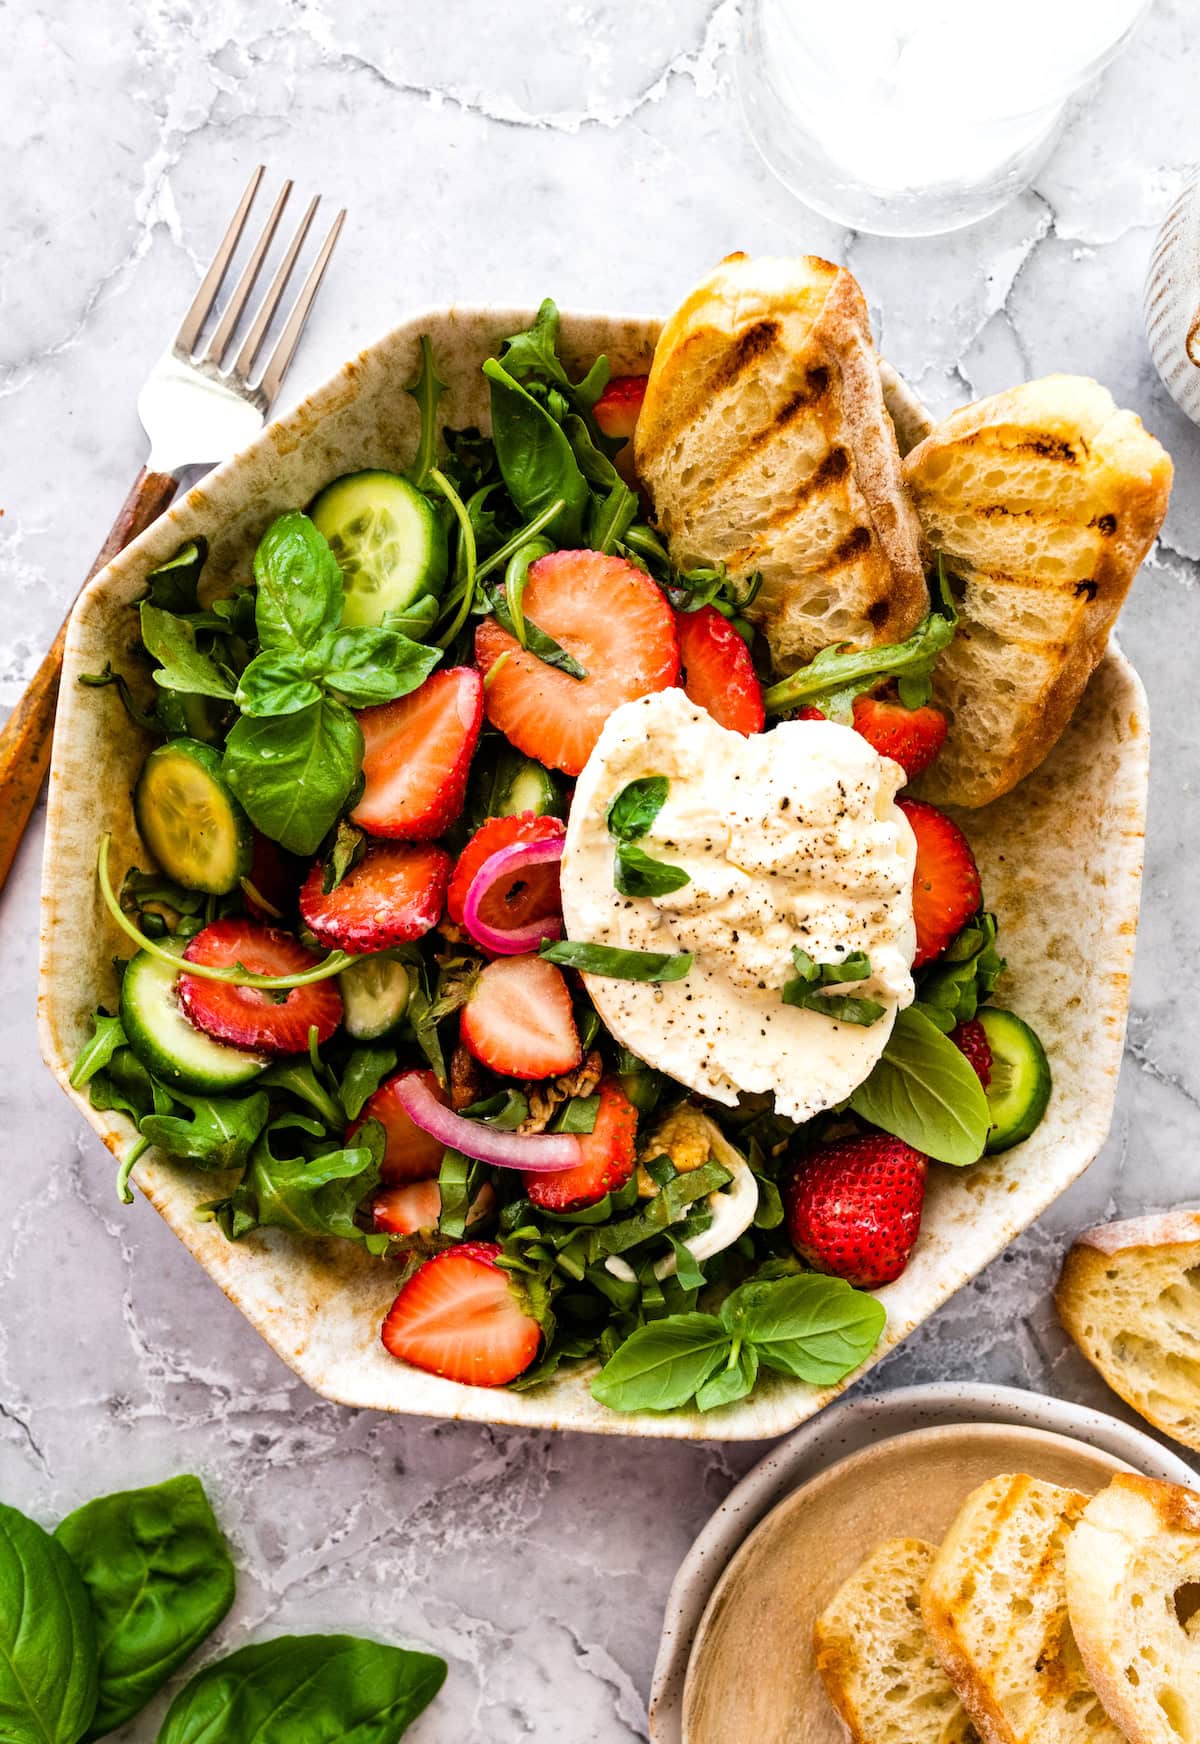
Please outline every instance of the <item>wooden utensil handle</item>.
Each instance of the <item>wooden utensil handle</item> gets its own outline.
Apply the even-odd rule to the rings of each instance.
[[[62,669],[69,612],[52,644],[0,733],[0,889],[4,884],[36,802],[49,765],[56,705]],[[88,575],[89,580],[150,524],[169,504],[178,482],[171,475],[142,469],[129,493]]]

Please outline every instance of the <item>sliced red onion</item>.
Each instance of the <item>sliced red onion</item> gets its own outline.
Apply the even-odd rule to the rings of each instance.
[[[414,1124],[444,1144],[470,1157],[498,1167],[534,1172],[560,1171],[577,1165],[583,1160],[579,1140],[571,1134],[524,1135],[495,1129],[457,1114],[436,1099],[418,1072],[408,1072],[395,1081],[394,1093]]]
[[[535,920],[515,929],[500,929],[483,920],[480,914],[480,906],[486,894],[495,883],[510,880],[524,868],[562,860],[564,834],[532,842],[518,842],[502,848],[485,860],[469,886],[464,903],[463,916],[465,926],[476,942],[495,955],[517,955],[536,950],[543,941],[556,939],[562,936],[562,915],[554,915]]]

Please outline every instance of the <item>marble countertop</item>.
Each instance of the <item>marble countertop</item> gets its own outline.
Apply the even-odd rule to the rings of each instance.
[[[137,388],[175,324],[253,163],[349,206],[350,220],[288,389],[298,394],[413,306],[476,298],[663,310],[728,250],[817,252],[848,261],[863,282],[886,353],[937,410],[1054,369],[1096,374],[1166,442],[1178,469],[1171,516],[1122,620],[1121,640],[1147,681],[1155,727],[1144,909],[1124,1072],[1112,1135],[1091,1171],[1046,1217],[871,1376],[870,1387],[985,1376],[1117,1408],[1057,1329],[1047,1296],[1067,1236],[1088,1222],[1198,1198],[1200,1024],[1190,987],[1200,974],[1195,895],[1200,819],[1193,787],[1200,732],[1192,707],[1200,550],[1200,434],[1175,410],[1153,373],[1141,332],[1140,289],[1155,227],[1199,151],[1195,104],[1198,40],[1191,0],[1159,0],[1134,45],[1086,101],[1034,188],[984,225],[945,239],[901,243],[847,233],[805,212],[769,177],[743,133],[730,71],[736,0],[652,7],[626,0],[390,7],[377,0],[35,0],[4,15],[6,194],[0,217],[0,704],[14,703],[87,568],[145,451],[133,407]],[[240,1596],[217,1645],[286,1629],[344,1628],[427,1641],[451,1662],[445,1692],[410,1734],[416,1744],[646,1738],[646,1699],[667,1587],[692,1537],[762,1447],[597,1440],[387,1418],[326,1405],[286,1371],[141,1201],[125,1211],[114,1200],[110,1161],[41,1066],[34,1026],[40,828],[33,829],[3,899],[0,1116],[9,1143],[0,1192],[0,1496],[49,1521],[89,1495],[193,1467],[205,1477],[237,1551]],[[156,1709],[120,1736],[150,1741]]]

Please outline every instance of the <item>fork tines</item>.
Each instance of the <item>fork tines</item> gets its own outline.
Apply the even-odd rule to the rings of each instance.
[[[203,328],[212,313],[265,172],[265,165],[257,166],[174,341],[174,353],[187,363],[198,363],[219,371],[264,264],[294,183],[286,180],[202,355],[193,356]],[[314,196],[282,258],[225,379],[241,390],[251,389],[250,379],[255,360],[280,304],[320,202],[320,196]],[[344,208],[337,215],[299,293],[253,393],[269,406],[291,361],[346,215]]]

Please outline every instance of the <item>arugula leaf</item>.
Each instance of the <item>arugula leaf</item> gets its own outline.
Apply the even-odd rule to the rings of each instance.
[[[257,829],[295,854],[312,856],[335,821],[358,776],[363,754],[363,738],[356,719],[341,703],[326,699],[294,714],[260,720],[244,716],[233,727],[226,741],[221,771]]]
[[[523,579],[516,595],[518,615],[514,615],[513,602],[508,586],[508,577],[517,563],[531,550],[536,555],[544,554],[538,547],[547,546],[547,542],[538,540],[523,548],[511,559],[504,589],[489,590],[488,598],[492,612],[499,624],[517,639],[522,646],[549,666],[562,670],[575,680],[588,677],[586,669],[551,636],[520,612],[520,596],[524,590]]]
[[[185,694],[209,696],[223,700],[232,700],[236,691],[230,675],[196,647],[195,632],[186,620],[143,601],[139,609],[142,642],[150,656],[160,663],[153,672],[154,681],[161,688]]]
[[[434,1655],[343,1635],[294,1635],[248,1646],[201,1669],[173,1700],[158,1736],[158,1744],[285,1744],[304,1738],[308,1744],[394,1744],[437,1694],[446,1676],[446,1662]]]
[[[559,312],[553,299],[545,298],[540,306],[532,327],[523,333],[506,339],[501,346],[501,361],[510,375],[521,380],[532,377],[548,386],[556,387],[564,399],[575,406],[577,411],[587,416],[607,385],[610,371],[607,357],[598,357],[578,384],[571,381],[558,355]]]
[[[942,1032],[949,1033],[957,1024],[973,1020],[980,1005],[990,998],[1006,964],[996,948],[996,918],[991,913],[981,913],[966,924],[936,961],[917,973],[917,1003]]]
[[[188,1161],[203,1169],[218,1171],[243,1166],[269,1115],[269,1098],[259,1090],[246,1097],[206,1097],[189,1095],[176,1088],[171,1091],[172,1099],[191,1111],[191,1119],[173,1115],[148,1114],[140,1121],[139,1130],[148,1141],[178,1159]]]
[[[208,554],[208,544],[206,538],[199,536],[182,545],[171,558],[150,572],[147,578],[147,597],[151,604],[174,614],[186,614],[197,610],[197,589],[202,569]]]
[[[288,650],[311,648],[324,633],[335,629],[341,620],[344,592],[340,567],[326,539],[306,515],[294,511],[277,518],[262,537],[255,552],[254,569],[257,586],[255,613],[257,632],[262,649],[281,648]]]
[[[117,1051],[129,1044],[119,1017],[107,1014],[101,1007],[92,1014],[93,1035],[76,1057],[69,1080],[71,1087],[77,1089],[86,1086],[96,1073],[107,1067]]]
[[[307,1158],[302,1154],[286,1158],[276,1156],[271,1145],[276,1136],[290,1129],[324,1136],[323,1129],[299,1115],[281,1115],[260,1136],[253,1149],[247,1176],[228,1199],[208,1209],[229,1239],[236,1240],[255,1227],[278,1227],[311,1236],[333,1236],[363,1244],[372,1253],[386,1252],[387,1238],[362,1231],[353,1220],[356,1209],[377,1184],[385,1142],[384,1130],[377,1121],[368,1121],[355,1135],[352,1144]]]
[[[364,627],[339,631],[324,638],[312,652],[323,682],[355,709],[392,701],[415,690],[427,678],[443,655],[441,649],[415,642],[392,627]]]
[[[482,367],[490,387],[493,436],[498,461],[508,493],[522,515],[531,519],[557,499],[564,504],[546,530],[563,545],[572,546],[579,542],[591,493],[564,432],[547,410],[494,359],[487,359]]]
[[[97,1652],[95,1624],[87,1592],[72,1561],[58,1542],[16,1509],[0,1504],[0,1615],[5,1621],[5,1638],[0,1654],[0,1735],[7,1744],[75,1744],[88,1732],[97,1699]]]
[[[236,696],[237,707],[245,714],[256,717],[273,717],[291,714],[320,702],[322,698],[321,687],[311,674],[309,657],[305,654],[281,648],[265,649],[248,663],[240,675]]]
[[[125,1113],[136,1125],[147,1113],[168,1114],[172,1106],[172,1097],[155,1080],[129,1046],[115,1050],[105,1067],[95,1070],[90,1077],[88,1086],[91,1105],[101,1111],[113,1110]]]
[[[365,832],[343,817],[338,820],[331,844],[327,847],[324,859],[322,877],[322,893],[328,895],[338,888],[348,874],[362,859],[366,851],[368,838]]]
[[[921,1009],[914,1005],[899,1013],[883,1054],[866,1080],[850,1096],[850,1106],[863,1120],[896,1136],[928,1156],[959,1166],[974,1163],[982,1154],[990,1123],[987,1099],[972,1065]]]
[[[756,1384],[759,1371],[759,1355],[753,1344],[742,1344],[732,1364],[726,1364],[697,1390],[696,1406],[702,1413],[733,1403],[749,1394]]]
[[[588,518],[588,544],[590,549],[609,554],[615,551],[635,518],[639,507],[637,494],[618,476],[604,497],[594,495]]]
[[[637,1329],[623,1342],[593,1382],[590,1390],[599,1403],[620,1411],[670,1410],[687,1402],[727,1358],[731,1347],[730,1335],[720,1320],[709,1314],[692,1312],[649,1323]]]
[[[850,953],[842,963],[819,964],[801,948],[793,946],[792,955],[797,974],[784,984],[781,993],[782,1003],[793,1007],[813,1010],[831,1019],[856,1026],[869,1027],[883,1016],[886,1008],[880,1003],[868,998],[828,992],[829,986],[867,980],[871,974],[870,958],[863,952]]]
[[[538,954],[552,963],[605,977],[651,983],[671,982],[685,978],[694,962],[694,953],[660,953],[623,949],[596,943],[562,940],[541,945]]]
[[[357,1119],[367,1101],[397,1064],[397,1056],[394,1050],[385,1046],[367,1044],[356,1047],[346,1063],[340,1085],[340,1099],[348,1120]]]
[[[614,884],[618,892],[626,896],[647,898],[664,895],[690,884],[690,875],[682,868],[655,859],[634,843],[618,843],[615,857]]]
[[[886,1312],[878,1299],[838,1278],[806,1273],[768,1282],[751,1280],[732,1292],[721,1305],[720,1318],[731,1337],[752,1343],[762,1364],[819,1387],[834,1385],[864,1361],[877,1345],[886,1322]]]
[[[425,489],[431,471],[436,463],[438,429],[437,424],[437,405],[447,386],[437,378],[431,341],[427,335],[420,335],[420,362],[417,380],[404,391],[416,401],[420,417],[420,431],[416,454],[407,474],[410,481],[419,489]]]
[[[633,842],[645,836],[653,824],[669,793],[669,778],[658,775],[638,779],[627,783],[611,801],[606,813],[606,823],[609,833],[616,839],[623,842]]]
[[[77,682],[87,688],[104,688],[111,685],[116,687],[119,698],[129,718],[141,729],[152,734],[161,734],[164,730],[164,723],[159,720],[156,708],[148,712],[141,709],[136,702],[129,684],[125,677],[113,669],[110,661],[106,661],[105,667],[99,673],[83,673],[78,676]]]
[[[80,1575],[96,1619],[99,1662],[99,1698],[86,1739],[97,1739],[115,1731],[136,1715],[227,1614],[235,1593],[235,1572],[226,1544],[199,1479],[187,1474],[154,1486],[113,1494],[87,1503],[62,1521],[54,1534]]]
[[[443,1151],[439,1172],[440,1209],[437,1229],[442,1236],[459,1240],[464,1236],[470,1207],[483,1174],[483,1166],[454,1148],[448,1148]]]

